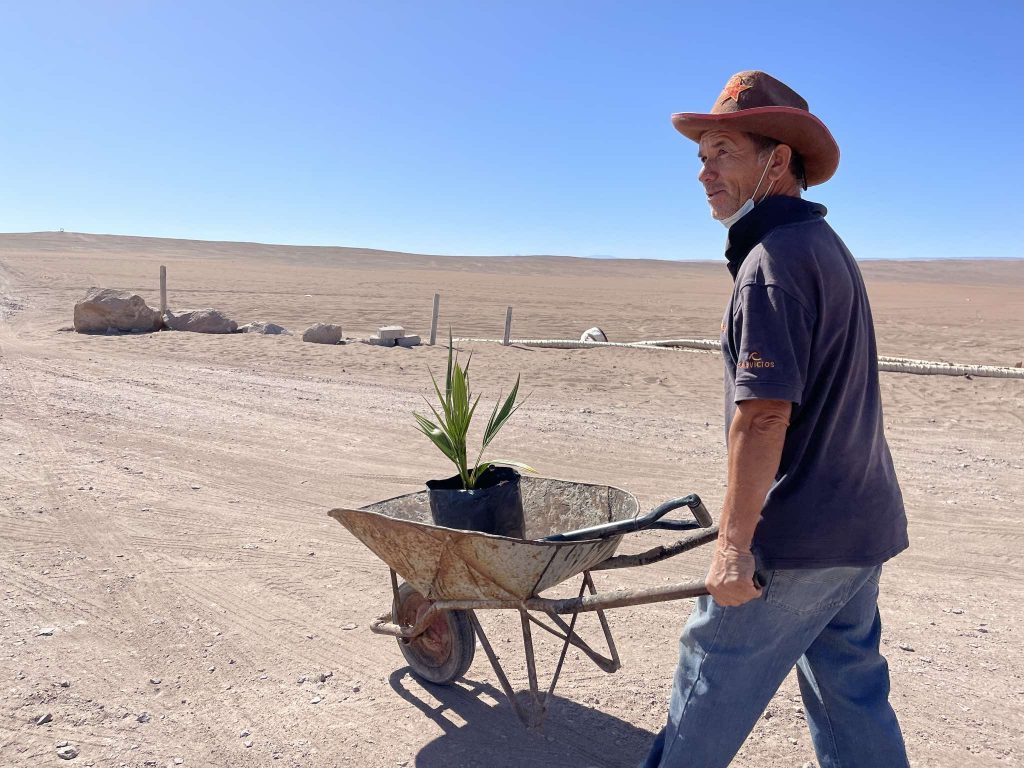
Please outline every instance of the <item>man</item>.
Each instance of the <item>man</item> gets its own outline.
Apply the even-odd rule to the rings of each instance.
[[[729,228],[725,255],[735,285],[722,325],[729,476],[717,544],[706,580],[710,596],[698,600],[683,633],[667,722],[646,759],[645,766],[704,768],[727,766],[794,664],[813,741],[821,766],[892,768],[907,765],[903,739],[889,700],[888,668],[879,652],[880,622],[876,603],[881,564],[908,546],[902,497],[884,436],[873,325],[863,281],[853,256],[825,221],[825,207],[800,199],[801,189],[827,181],[838,167],[839,149],[825,125],[808,111],[807,102],[787,86],[763,72],[749,71],[731,77],[709,114],[681,113],[671,116],[676,129],[698,144],[702,183],[714,218]]]

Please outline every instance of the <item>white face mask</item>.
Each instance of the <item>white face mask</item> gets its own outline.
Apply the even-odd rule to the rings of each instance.
[[[774,155],[774,148],[751,197],[744,202],[736,212],[729,216],[718,220],[728,229],[736,222],[755,208],[754,198],[764,179],[771,162]],[[769,186],[761,200],[762,201],[767,197],[774,185],[774,180]]]

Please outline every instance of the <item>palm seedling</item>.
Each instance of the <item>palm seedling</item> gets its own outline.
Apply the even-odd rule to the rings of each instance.
[[[481,461],[484,452],[510,417],[522,404],[522,400],[517,402],[520,380],[519,376],[504,402],[499,395],[483,433],[482,443],[474,461],[470,462],[467,441],[470,426],[480,400],[479,394],[474,397],[469,382],[470,354],[464,366],[460,364],[450,332],[445,387],[442,391],[432,371],[431,377],[440,408],[427,401],[435,420],[414,412],[417,426],[445,456],[455,464],[464,489],[472,490],[485,472],[493,465],[504,465],[530,472],[534,471],[531,467],[514,461],[502,460]]]

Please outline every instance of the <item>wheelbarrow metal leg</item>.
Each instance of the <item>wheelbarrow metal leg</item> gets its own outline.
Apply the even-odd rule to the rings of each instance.
[[[546,709],[560,675],[568,649],[575,634],[574,629],[578,616],[578,612],[572,614],[568,629],[565,635],[564,641],[556,668],[547,691],[544,705]],[[579,597],[582,597],[585,581],[580,590]]]
[[[547,698],[541,699],[539,691],[535,655],[530,624],[530,616],[526,611],[521,609],[520,613],[529,683],[530,711],[531,721],[538,726],[543,722],[547,707]]]
[[[617,671],[621,666],[620,660],[607,618],[603,609],[596,609],[596,613],[602,628],[603,632],[611,657],[611,661],[615,668],[610,671]],[[589,570],[584,572],[584,582],[588,589],[591,595],[597,595],[597,590]]]
[[[528,728],[536,726],[527,712],[523,710],[517,699],[514,691],[474,611],[470,609],[468,612],[475,632],[507,698],[521,722]]]

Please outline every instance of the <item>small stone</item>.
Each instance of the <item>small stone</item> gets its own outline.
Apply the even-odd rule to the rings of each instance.
[[[60,759],[69,760],[76,758],[79,754],[78,749],[72,746],[63,746],[57,750],[57,755]]]
[[[955,615],[961,615],[964,613],[963,609],[955,608],[950,610],[950,612]]]
[[[242,333],[269,335],[292,335],[289,330],[275,323],[263,321],[256,321],[239,327],[238,331]]]
[[[248,740],[244,742],[244,746],[247,748],[251,748],[253,746],[253,742],[250,740]]]
[[[352,687],[352,692],[354,693],[358,693],[361,691],[361,687],[357,685]]]
[[[68,746],[69,742],[65,740],[61,740],[63,741],[58,741],[55,743],[55,747],[59,748]]]
[[[795,745],[798,743],[796,738],[794,737],[788,737],[788,740],[791,745]]]
[[[68,680],[63,680],[59,682],[58,686],[64,688],[68,688],[72,685],[71,684]]]
[[[162,681],[161,682],[161,678],[158,678],[154,677],[149,679],[149,682],[154,685],[160,685]]]
[[[349,623],[342,624],[340,628],[345,631],[353,630],[357,628],[357,624],[349,622]]]
[[[147,723],[151,721],[151,715],[147,712],[142,712],[136,718],[137,722],[142,723]]]
[[[195,484],[190,484],[190,489],[195,490],[200,490],[202,486]]]
[[[316,678],[319,683],[324,683],[333,676],[333,672],[327,671],[329,672],[323,672],[318,674]]]
[[[175,757],[173,761],[175,765],[181,765],[185,762],[183,758],[179,757]]]
[[[302,336],[302,341],[314,343],[334,345],[338,344],[342,338],[342,326],[334,324],[316,323],[306,330]]]
[[[914,652],[914,648],[908,644],[904,643],[900,643],[898,647],[902,650],[908,652]]]
[[[216,670],[215,666],[210,666],[208,669],[209,672],[212,673]]]
[[[57,630],[53,627],[47,627],[39,629],[37,636],[52,636]]]
[[[243,738],[250,736],[250,732],[247,728],[240,733],[240,737]]]
[[[311,699],[310,703],[313,704],[317,704],[321,702],[322,700],[323,699],[319,696],[315,696]]]
[[[297,677],[297,683],[300,684],[307,682],[308,677],[304,675]]]
[[[48,712],[39,717],[35,722],[37,726],[45,724],[51,722],[53,718],[51,713]]]
[[[382,340],[387,340],[391,341],[393,346],[395,340],[405,336],[405,330],[403,326],[393,325],[379,328],[377,337]]]

